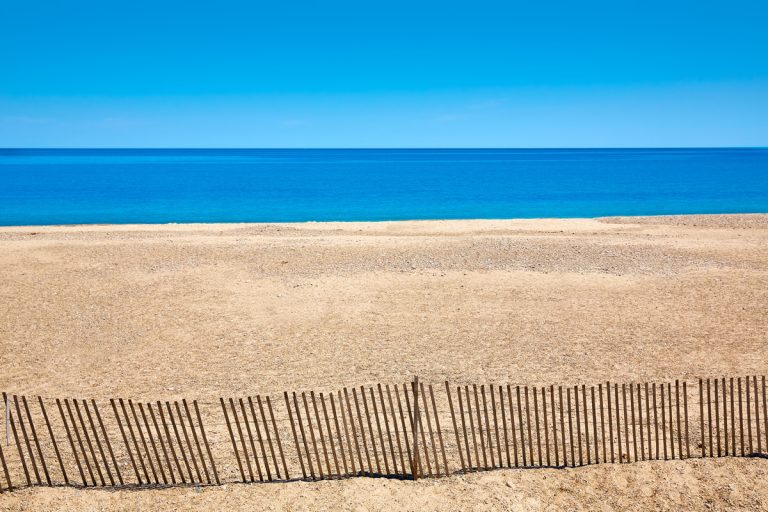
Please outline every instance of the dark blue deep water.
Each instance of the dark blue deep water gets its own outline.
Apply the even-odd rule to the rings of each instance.
[[[663,214],[768,212],[768,149],[550,149],[511,150],[495,149],[419,150],[189,150],[161,149],[80,150],[0,149],[0,225],[99,223],[260,222],[486,218],[577,217]]]

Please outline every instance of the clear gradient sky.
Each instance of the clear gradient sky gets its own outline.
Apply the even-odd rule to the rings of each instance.
[[[768,0],[467,1],[299,1],[51,0],[3,0],[0,6],[0,147],[531,147],[768,146]]]

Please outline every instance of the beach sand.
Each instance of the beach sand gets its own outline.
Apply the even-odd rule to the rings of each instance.
[[[240,394],[277,394],[293,389],[334,390],[342,386],[406,381],[417,375],[425,382],[559,384],[765,374],[768,357],[768,215],[696,216],[593,219],[348,223],[20,227],[0,228],[0,389],[15,393],[102,398],[121,395],[149,399],[195,398],[209,400]],[[0,496],[0,510],[192,509],[357,510],[570,509],[768,509],[768,459],[723,459],[608,465],[566,470],[504,470],[415,483],[361,479],[331,482],[225,486],[221,488],[120,491],[30,489]]]

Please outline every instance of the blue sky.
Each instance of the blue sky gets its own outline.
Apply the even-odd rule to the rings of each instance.
[[[0,8],[0,147],[585,147],[668,146],[768,146],[768,1],[649,0],[504,2],[291,2],[134,0],[130,2],[5,0]]]

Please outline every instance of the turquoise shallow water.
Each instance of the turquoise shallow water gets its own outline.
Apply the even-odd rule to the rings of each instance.
[[[134,149],[0,149],[0,225],[99,223],[260,222],[486,218],[579,217],[703,213],[768,213],[768,149],[462,149],[232,150]]]

